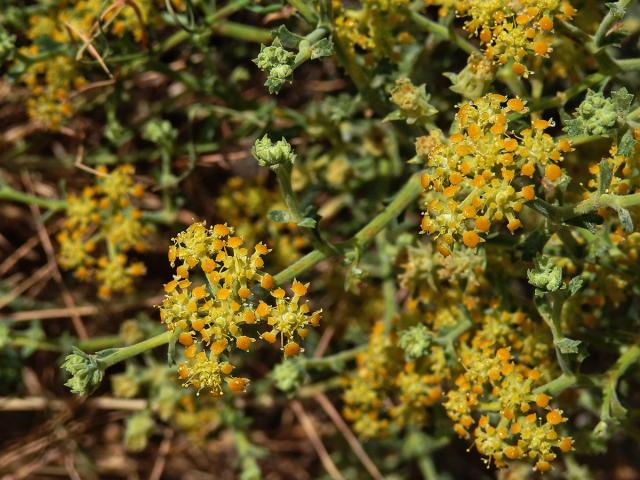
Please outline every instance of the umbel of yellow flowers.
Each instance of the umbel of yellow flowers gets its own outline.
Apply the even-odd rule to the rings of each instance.
[[[536,172],[538,172],[547,186],[553,188],[564,174],[558,164],[563,160],[563,154],[572,150],[568,140],[556,140],[544,130],[553,125],[553,120],[536,119],[531,121],[531,125],[517,134],[509,129],[509,114],[525,114],[527,110],[524,100],[491,93],[473,102],[464,103],[460,106],[455,119],[456,132],[445,141],[435,140],[431,137],[420,137],[416,142],[417,155],[425,160],[426,169],[421,182],[427,192],[424,203],[425,211],[421,225],[422,231],[438,238],[438,250],[446,255],[456,241],[461,240],[468,247],[473,248],[484,241],[483,237],[496,223],[505,223],[508,230],[513,233],[523,226],[518,216],[526,202],[537,197]]]
[[[99,167],[95,185],[84,189],[80,195],[71,194],[67,198],[66,217],[62,231],[57,236],[60,246],[58,257],[61,268],[73,271],[76,278],[82,281],[95,281],[98,285],[98,295],[102,298],[108,298],[118,292],[131,292],[133,285],[133,279],[145,274],[146,268],[142,262],[131,262],[129,256],[131,252],[142,252],[146,249],[144,239],[152,230],[151,226],[143,222],[141,211],[132,204],[144,194],[144,186],[134,181],[134,167],[126,164],[117,167],[109,173],[104,166]]]
[[[259,243],[250,248],[245,246],[243,239],[235,235],[232,227],[220,224],[208,227],[203,223],[194,223],[174,238],[168,254],[171,265],[176,268],[174,276],[164,287],[166,294],[160,309],[161,319],[171,331],[179,330],[178,340],[185,348],[186,361],[179,365],[178,373],[185,386],[192,386],[199,391],[204,389],[216,396],[222,395],[225,381],[232,392],[244,391],[250,380],[232,375],[234,367],[227,358],[233,349],[248,351],[256,337],[273,344],[279,339],[285,356],[295,356],[302,351],[297,338],[306,338],[308,325],[317,326],[321,311],[312,312],[303,298],[309,286],[293,280],[290,296],[283,288],[275,286],[274,278],[261,270],[264,265],[263,256],[270,251],[265,244]],[[269,329],[258,335],[258,324],[266,325]],[[258,298],[266,291],[270,300]]]

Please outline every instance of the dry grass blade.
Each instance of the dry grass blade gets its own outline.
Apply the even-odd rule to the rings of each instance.
[[[53,266],[49,264],[46,264],[36,271],[36,273],[29,277],[27,277],[25,281],[18,285],[10,292],[5,296],[0,298],[0,309],[4,308],[7,305],[17,298],[24,292],[42,280],[52,275]]]
[[[61,400],[54,400],[39,396],[30,396],[32,397],[15,398],[0,397],[0,411],[23,411],[46,410],[63,410],[68,408],[68,402]],[[87,399],[85,404],[90,407],[101,410],[111,410],[138,411],[147,408],[148,402],[143,399],[124,399],[105,396]]]
[[[30,207],[36,228],[42,245],[48,258],[48,262],[52,268],[52,275],[60,287],[64,303],[67,308],[71,309],[71,317],[74,328],[78,337],[83,340],[88,338],[88,334],[80,316],[75,312],[76,306],[73,297],[65,285],[56,261],[54,248],[49,235],[41,220],[41,215],[39,207],[31,203]],[[25,184],[31,193],[34,191],[33,184],[27,172],[22,177]]]
[[[92,44],[92,40],[81,32],[74,26],[70,23],[65,21],[63,23],[65,27],[68,31],[70,36],[73,37],[73,33],[82,40],[84,44],[82,48],[78,52],[78,60],[82,55],[84,49],[88,50],[91,56],[98,62],[101,67],[110,78],[114,78],[112,74],[108,68],[102,57],[97,50]]]
[[[313,397],[320,405],[325,412],[330,418],[349,444],[354,453],[372,477],[377,480],[383,480],[384,478],[381,473],[366,452],[358,440],[334,406],[324,393],[319,393]]]
[[[160,445],[156,459],[152,470],[149,476],[149,480],[160,480],[162,477],[166,463],[167,457],[171,449],[174,432],[169,428],[164,428],[164,437]]]
[[[39,242],[39,238],[37,234],[33,236],[19,247],[0,264],[0,276],[2,276],[6,273],[21,259],[25,256],[28,255]]]
[[[17,312],[11,315],[3,317],[16,322],[51,319],[69,318],[73,315],[84,316],[90,316],[95,315],[100,311],[97,307],[90,305],[86,305],[84,306],[76,306],[72,308],[58,308],[35,310]]]
[[[301,425],[304,431],[315,450],[322,464],[326,471],[333,480],[344,480],[343,476],[337,468],[330,456],[315,428],[311,419],[305,411],[303,406],[299,401],[295,400],[289,404]]]

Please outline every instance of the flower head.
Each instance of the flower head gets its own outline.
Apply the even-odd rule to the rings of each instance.
[[[233,228],[223,223],[208,227],[203,223],[194,223],[174,238],[169,250],[169,261],[176,270],[172,280],[164,285],[166,294],[160,309],[161,318],[169,330],[179,330],[178,342],[184,346],[186,362],[180,365],[179,374],[185,386],[192,386],[199,391],[204,389],[217,396],[222,395],[225,382],[233,392],[243,392],[248,384],[248,379],[230,376],[234,368],[227,358],[228,354],[235,349],[248,351],[255,340],[255,324],[267,324],[271,329],[262,333],[261,339],[273,344],[280,335],[286,357],[296,355],[302,350],[295,339],[306,337],[306,325],[317,325],[320,312],[311,312],[306,302],[302,301],[308,286],[296,281],[292,285],[293,297],[287,297],[284,289],[275,286],[272,276],[262,271],[264,264],[263,258],[270,250],[261,242],[249,248],[241,237],[236,236]],[[270,293],[265,301],[259,299],[259,288]]]
[[[488,94],[474,102],[468,102],[461,105],[456,116],[455,125],[457,132],[451,135],[447,141],[437,144],[427,151],[425,161],[427,169],[421,181],[427,192],[424,203],[425,213],[422,222],[422,231],[435,236],[444,250],[460,239],[467,247],[474,248],[485,241],[484,236],[495,223],[505,223],[508,230],[512,233],[521,228],[522,224],[518,216],[525,202],[532,200],[536,197],[535,184],[531,183],[537,170],[552,184],[559,178],[562,172],[556,164],[562,160],[562,154],[571,150],[568,141],[557,142],[544,130],[554,123],[549,120],[533,120],[530,127],[516,133],[509,130],[508,114],[513,113],[525,113],[527,109],[524,101],[518,98],[509,98],[496,94]]]

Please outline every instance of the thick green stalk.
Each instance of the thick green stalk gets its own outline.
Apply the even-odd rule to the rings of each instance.
[[[440,23],[433,21],[417,12],[411,10],[410,16],[414,23],[420,28],[442,39],[450,41],[464,51],[470,54],[479,53],[479,50],[471,43],[462,37],[456,34],[454,30],[448,28]]]
[[[346,251],[348,246],[358,247],[362,249],[368,245],[375,237],[390,221],[394,219],[408,206],[417,199],[422,190],[419,174],[414,174],[405,185],[398,193],[394,199],[386,208],[366,225],[354,236],[352,240],[336,248],[334,254]],[[275,283],[279,285],[288,281],[305,271],[324,259],[329,257],[331,252],[321,251],[316,249],[309,253],[281,272],[274,276]]]
[[[211,16],[207,18],[207,23],[211,24],[224,18],[225,18],[242,9],[251,3],[251,0],[233,0],[223,7],[215,11]]]
[[[315,11],[303,0],[288,0],[288,3],[295,8],[302,17],[311,25],[315,25],[318,21],[318,17]]]
[[[379,214],[375,217],[355,235],[352,243],[356,246],[363,248],[369,244],[375,237],[390,221],[394,219],[412,203],[415,201],[423,190],[420,181],[420,174],[414,174],[405,185],[398,193],[392,202]]]
[[[18,337],[10,340],[9,343],[15,347],[26,347],[44,351],[59,352],[64,352],[68,350],[68,348],[65,344],[35,340],[27,337]],[[102,336],[79,341],[75,346],[81,350],[91,352],[107,348],[112,348],[122,343],[122,339],[118,336]]]
[[[631,2],[631,0],[619,0],[616,4],[611,7],[606,15],[601,22],[593,38],[593,43],[595,47],[601,47],[605,37],[615,22],[622,20],[622,19],[618,14],[621,10],[623,11]]]
[[[228,21],[220,21],[212,26],[213,31],[219,35],[240,40],[258,43],[268,43],[271,39],[271,34],[270,30],[262,28],[251,26],[236,22]]]
[[[280,285],[296,277],[312,267],[327,257],[325,252],[318,250],[313,250],[273,277],[276,285]]]
[[[281,193],[293,222],[297,224],[304,219],[300,209],[297,197],[293,191],[291,180],[291,175],[292,167],[290,163],[284,163],[276,166],[274,169],[276,173]]]
[[[570,374],[562,374],[561,376],[537,388],[533,392],[534,394],[543,393],[548,393],[553,396],[554,396],[571,387],[577,384],[577,376]]]
[[[640,193],[626,195],[606,194],[608,193],[598,194],[594,193],[588,198],[575,205],[572,209],[574,216],[591,212],[600,208],[605,207],[615,208],[618,207],[627,208],[639,205],[640,203]]]
[[[174,332],[168,331],[129,346],[119,348],[103,358],[98,359],[98,365],[103,370],[122,361],[140,354],[144,352],[166,344],[169,342]]]
[[[0,188],[0,200],[6,200],[35,205],[53,211],[57,211],[65,209],[67,204],[65,200],[59,199],[50,199],[24,193],[5,185]]]
[[[363,345],[347,350],[343,351],[330,356],[315,358],[307,358],[301,359],[301,365],[307,369],[328,369],[332,368],[337,364],[349,361],[356,357],[360,353],[367,349],[367,345]]]
[[[621,59],[616,61],[617,65],[624,71],[636,71],[640,70],[640,58],[635,58],[631,59]]]

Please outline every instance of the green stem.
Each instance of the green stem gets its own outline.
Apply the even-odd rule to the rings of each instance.
[[[418,461],[418,465],[423,478],[426,480],[437,480],[439,477],[433,461],[431,456],[421,456]]]
[[[375,217],[355,235],[352,243],[358,247],[363,248],[369,244],[375,237],[390,221],[394,219],[412,203],[415,201],[423,190],[420,181],[420,174],[414,174],[398,193],[392,202],[379,214]]]
[[[258,43],[267,43],[272,39],[270,30],[247,25],[241,23],[229,21],[220,21],[211,27],[213,31],[219,35],[240,40]]]
[[[624,71],[636,71],[640,70],[640,58],[635,58],[631,59],[621,59],[616,61],[617,65]]]
[[[623,405],[619,401],[617,393],[618,384],[620,379],[632,365],[640,360],[640,345],[634,345],[627,348],[618,359],[614,365],[605,373],[603,385],[603,398],[600,415],[602,421],[608,422],[615,418],[620,420],[626,416],[627,412]]]
[[[90,338],[88,339],[79,341],[77,345],[78,348],[84,351],[95,351],[107,348],[112,348],[117,346],[123,343],[122,337],[115,335],[110,336],[106,336]]]
[[[435,340],[436,343],[443,346],[448,346],[452,345],[457,338],[468,330],[472,327],[472,321],[466,318],[460,322],[450,331],[441,337],[437,337]]]
[[[479,50],[472,44],[461,36],[457,35],[453,29],[447,27],[424,16],[417,12],[412,10],[410,13],[410,17],[418,27],[442,39],[450,41],[464,51],[470,54],[479,53]]]
[[[563,92],[559,92],[553,97],[542,98],[542,99],[530,102],[528,105],[530,112],[545,110],[562,107],[567,101],[585,91],[605,81],[608,77],[601,73],[595,73],[588,76],[580,82],[572,86]],[[523,116],[522,114],[509,115],[509,120]]]
[[[291,163],[278,164],[274,169],[276,173],[281,193],[293,222],[298,225],[305,219],[300,207],[297,196],[293,190],[291,179],[292,166]],[[339,253],[332,244],[329,243],[321,234],[316,225],[314,228],[305,227],[301,227],[309,236],[314,248],[321,251],[326,251],[327,254],[335,253]]]
[[[326,36],[328,32],[324,27],[319,27],[304,37],[304,39],[300,41],[298,48],[298,52],[294,60],[292,68],[294,71],[307,61],[311,59],[312,51],[312,46]]]
[[[297,197],[293,191],[291,180],[291,174],[292,168],[290,163],[278,164],[274,169],[276,173],[281,193],[293,222],[297,224],[304,219],[300,209]]]
[[[594,193],[588,198],[580,202],[572,208],[573,212],[577,215],[584,214],[598,209],[604,207],[617,208],[615,207],[629,208],[640,204],[640,193],[626,195],[606,194],[608,193],[598,194]]]
[[[103,370],[120,362],[144,352],[166,344],[169,342],[173,334],[171,331],[168,331],[129,346],[118,348],[114,352],[103,358],[98,360],[99,367]]]
[[[301,359],[301,366],[308,369],[334,369],[337,364],[343,363],[351,360],[359,354],[367,349],[367,345],[362,345],[329,356],[317,358],[307,358]]]
[[[288,3],[295,8],[298,12],[305,20],[305,21],[311,25],[315,25],[318,21],[318,17],[315,11],[303,0],[288,0]]]
[[[281,285],[296,277],[312,267],[327,257],[325,252],[318,250],[313,250],[297,261],[273,277],[276,285]]]
[[[296,396],[300,399],[309,398],[321,393],[337,388],[343,385],[343,379],[341,375],[337,375],[326,380],[301,387],[298,391]]]
[[[614,23],[622,19],[618,14],[621,8],[624,12],[624,10],[632,0],[619,0],[616,4],[611,7],[606,15],[601,22],[593,38],[593,43],[596,48],[602,46],[604,38],[611,28]]]
[[[251,3],[251,0],[233,0],[223,7],[215,11],[211,16],[207,18],[207,23],[212,24],[222,19],[227,17],[240,10]]]
[[[14,189],[6,185],[0,187],[0,200],[5,200],[14,201],[22,203],[34,205],[54,211],[57,211],[65,209],[67,205],[67,201],[60,199],[50,199],[24,193]]]
[[[533,392],[534,394],[543,393],[548,393],[553,396],[557,395],[563,391],[577,384],[577,377],[572,374],[563,374],[555,379],[537,388]]]
[[[4,184],[0,189],[0,200],[4,200],[13,201],[29,205],[36,205],[54,212],[67,209],[67,201],[63,199],[51,199],[28,194],[22,192],[14,189]],[[166,224],[170,225],[174,223],[176,219],[176,211],[164,210],[156,211],[144,211],[142,218],[146,221],[159,224]]]
[[[384,309],[383,320],[386,332],[391,331],[391,324],[393,319],[397,312],[395,279],[392,274],[391,260],[384,250],[385,250],[386,241],[383,237],[384,231],[376,238],[377,248],[377,252],[380,260],[381,270],[381,275],[383,280],[382,287],[382,291],[384,302]]]
[[[64,351],[64,348],[56,343],[39,341],[25,337],[17,337],[19,338],[10,339],[9,344],[14,347],[23,347],[30,348],[36,350],[55,352],[60,352]]]
[[[65,344],[35,340],[27,337],[19,337],[10,339],[9,343],[14,347],[23,347],[32,348],[38,350],[54,352],[64,352],[69,351],[69,347]],[[103,336],[82,340],[75,344],[76,347],[84,351],[92,352],[103,349],[117,346],[122,343],[122,339],[118,336]]]
[[[337,58],[340,64],[356,87],[358,91],[362,96],[378,115],[384,116],[391,111],[391,107],[383,89],[375,89],[371,87],[371,80],[353,52],[348,47],[344,46],[339,36],[334,33],[334,46]]]
[[[398,193],[394,199],[382,212],[375,217],[357,233],[351,240],[340,246],[334,251],[330,252],[322,251],[315,249],[278,274],[274,276],[275,284],[280,285],[288,281],[305,271],[324,259],[338,253],[342,253],[347,250],[347,247],[358,247],[362,249],[368,245],[375,237],[389,222],[395,218],[414,201],[417,199],[422,190],[419,174],[414,174],[405,185]]]
[[[550,317],[543,315],[543,316],[551,331],[557,360],[563,374],[572,375],[567,355],[561,352],[558,343],[563,337],[560,332],[560,321],[565,299],[563,294],[556,292],[554,292],[547,295],[552,308]]]

